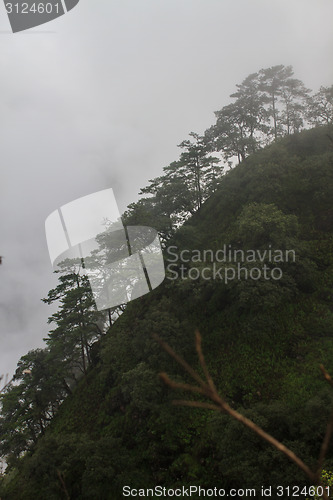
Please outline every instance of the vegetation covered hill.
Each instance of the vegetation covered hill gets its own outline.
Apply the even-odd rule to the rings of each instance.
[[[194,367],[200,370],[194,346],[194,330],[201,331],[206,362],[219,391],[230,403],[292,449],[310,466],[315,465],[333,401],[332,389],[326,385],[319,368],[320,362],[333,374],[333,154],[331,132],[328,127],[319,127],[283,138],[249,156],[224,176],[216,190],[196,212],[167,242],[164,251],[167,276],[163,284],[149,294],[132,302],[91,349],[91,365],[71,395],[64,400],[52,421],[22,458],[11,456],[9,468],[1,483],[0,491],[2,499],[121,499],[124,485],[134,488],[153,488],[156,484],[169,488],[193,485],[210,488],[259,488],[263,485],[306,485],[308,481],[302,472],[290,461],[228,416],[208,410],[174,406],[171,401],[185,396],[166,387],[157,376],[163,370],[176,380],[189,382],[189,378],[152,337],[157,334]],[[333,470],[333,450],[327,454],[325,468]]]

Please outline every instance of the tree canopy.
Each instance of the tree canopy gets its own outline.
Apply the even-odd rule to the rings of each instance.
[[[297,470],[224,415],[211,415],[198,410],[171,407],[172,394],[155,377],[160,370],[168,370],[176,380],[188,382],[150,336],[155,331],[189,362],[197,363],[192,343],[194,328],[200,328],[211,373],[225,398],[295,451],[309,464],[318,454],[318,448],[333,396],[322,388],[316,369],[320,361],[332,372],[332,248],[333,214],[332,87],[324,87],[312,94],[294,77],[292,67],[274,66],[249,75],[230,97],[234,101],[216,112],[216,123],[201,135],[193,132],[179,144],[179,158],[164,168],[162,175],[149,181],[149,185],[141,190],[142,199],[130,205],[123,216],[124,225],[148,225],[160,231],[167,267],[169,246],[189,252],[192,248],[217,250],[226,245],[244,252],[251,248],[276,250],[295,249],[296,262],[281,262],[282,280],[235,280],[230,283],[203,279],[199,270],[210,265],[204,262],[187,263],[199,269],[198,279],[168,279],[148,295],[112,311],[97,311],[82,261],[64,261],[57,270],[58,284],[42,302],[59,306],[49,319],[50,329],[44,349],[34,349],[20,359],[13,381],[1,392],[0,455],[8,461],[8,472],[0,482],[0,492],[2,499],[59,498],[67,494],[71,498],[119,498],[125,478],[135,486],[157,484],[213,484],[235,487],[262,485],[270,472],[271,484],[304,484]],[[107,232],[97,239],[106,262],[111,258]],[[243,265],[244,271],[272,263],[266,255]],[[333,469],[333,455],[330,450],[325,466],[328,471]],[[237,167],[228,171],[228,163],[238,161]],[[302,130],[313,124],[313,130]]]

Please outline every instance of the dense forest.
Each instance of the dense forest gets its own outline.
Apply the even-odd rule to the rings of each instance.
[[[255,488],[259,492],[262,486],[311,486],[311,481],[294,463],[239,422],[220,411],[172,404],[173,399],[205,400],[167,386],[157,375],[164,371],[178,384],[191,384],[190,377],[157,341],[156,334],[202,375],[203,370],[194,345],[195,331],[200,331],[206,364],[218,391],[229,404],[288,447],[310,467],[315,470],[333,403],[333,391],[319,369],[320,363],[333,375],[333,85],[312,93],[293,73],[292,67],[279,66],[263,69],[247,77],[231,96],[232,102],[215,113],[216,122],[201,135],[191,132],[190,139],[181,141],[179,158],[163,169],[163,173],[141,190],[139,201],[130,205],[122,218],[125,225],[148,225],[158,230],[163,248],[166,273],[165,281],[148,295],[106,311],[97,311],[88,281],[79,261],[63,261],[56,272],[60,282],[42,301],[59,306],[49,319],[51,327],[43,349],[32,350],[19,360],[14,379],[1,390],[0,453],[8,467],[0,478],[1,499],[121,499],[124,485],[137,488],[202,486],[208,488]],[[322,459],[324,485],[333,481],[333,450],[329,447]],[[108,255],[108,231],[99,238],[100,249]]]

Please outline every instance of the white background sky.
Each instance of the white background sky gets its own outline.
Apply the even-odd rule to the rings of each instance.
[[[229,96],[248,74],[278,64],[293,65],[296,76],[312,89],[333,84],[333,0],[81,0],[77,7],[64,16],[27,32],[12,34],[4,6],[0,3],[0,115],[1,119],[0,148],[0,255],[5,256],[0,271],[0,373],[13,372],[20,356],[41,345],[48,331],[47,318],[52,311],[40,300],[56,282],[49,259],[44,232],[45,217],[63,204],[102,189],[113,187],[121,212],[131,201],[136,201],[138,191],[148,180],[161,174],[162,168],[178,158],[177,146],[191,130],[202,134],[214,121],[214,112],[230,102]]]

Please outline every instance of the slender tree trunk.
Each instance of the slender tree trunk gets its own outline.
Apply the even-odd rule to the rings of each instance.
[[[200,167],[198,159],[196,161],[197,179],[197,183],[198,201],[198,208],[201,208],[202,204],[202,193],[201,184],[200,171]]]
[[[70,395],[72,394],[72,392],[70,388],[65,379],[62,380],[63,386],[67,394]]]
[[[277,126],[276,109],[276,101],[274,91],[272,94],[272,103],[273,117],[274,129],[274,133],[275,141],[277,138]]]
[[[87,373],[86,367],[85,352],[84,347],[84,343],[82,333],[80,334],[81,346],[81,350],[82,364],[85,377]]]

